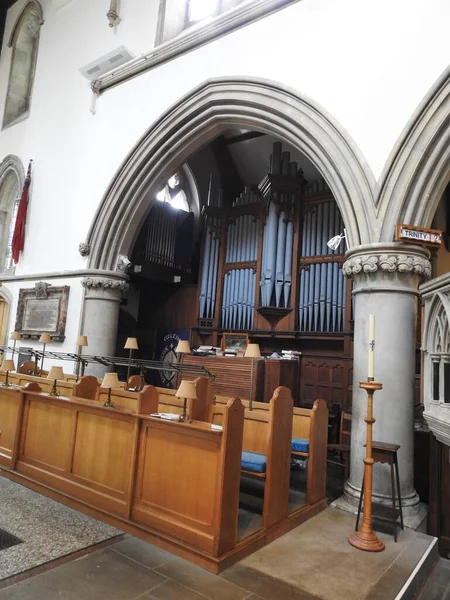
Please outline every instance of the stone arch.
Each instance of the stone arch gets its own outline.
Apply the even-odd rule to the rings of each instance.
[[[118,254],[128,254],[135,235],[136,224],[140,223],[146,210],[143,198],[150,188],[159,185],[194,152],[231,126],[244,127],[269,133],[296,147],[308,157],[323,175],[334,195],[346,225],[349,244],[354,245],[370,242],[372,234],[370,224],[374,219],[374,178],[359,150],[344,129],[317,104],[280,84],[251,78],[222,78],[207,80],[166,111],[143,136],[122,164],[106,192],[89,231],[87,241],[90,247],[89,267],[110,270],[115,268]]]
[[[429,227],[446,186],[450,179],[450,112],[448,108],[450,101],[450,68],[448,68],[429,91],[410,119],[391,154],[391,160],[386,166],[382,176],[378,203],[380,214],[383,218],[380,241],[391,241],[396,223],[401,222],[413,225]]]
[[[3,127],[10,126],[27,117],[29,113],[39,44],[40,28],[43,23],[43,12],[40,3],[36,0],[31,0],[25,6],[15,23],[7,45],[12,48],[10,71],[3,120]]]
[[[25,171],[22,163],[18,157],[13,155],[8,155],[0,164],[0,272],[4,272],[8,246],[8,241],[10,230],[12,217],[15,204],[19,197],[23,188],[25,176]]]

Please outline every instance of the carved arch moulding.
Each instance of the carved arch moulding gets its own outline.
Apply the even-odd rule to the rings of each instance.
[[[355,143],[338,123],[316,103],[283,86],[270,81],[250,78],[209,79],[182,98],[156,121],[127,156],[109,186],[101,202],[85,242],[90,247],[89,268],[115,271],[118,255],[128,256],[139,225],[146,213],[148,202],[144,199],[150,189],[155,189],[189,158],[194,152],[230,127],[241,126],[268,133],[297,148],[316,166],[326,180],[337,202],[346,226],[350,246],[371,242],[371,224],[375,218],[374,209],[374,196],[375,182],[371,171]]]
[[[383,171],[377,204],[382,223],[380,234],[380,241],[391,241],[396,223],[404,223],[424,227],[430,227],[439,202],[450,178],[450,112],[448,108],[450,101],[450,68],[448,68],[429,91],[407,124],[391,154],[392,158]]]

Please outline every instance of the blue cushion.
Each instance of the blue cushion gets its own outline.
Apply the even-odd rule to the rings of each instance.
[[[292,438],[292,440],[291,447],[292,451],[301,452],[305,452],[306,454],[309,450],[309,440],[305,439],[297,438]]]
[[[259,473],[266,473],[266,455],[246,451],[242,451],[241,466],[242,469]]]

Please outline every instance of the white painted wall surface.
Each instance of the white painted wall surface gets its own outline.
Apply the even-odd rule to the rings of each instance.
[[[109,2],[42,0],[45,22],[42,28],[30,118],[0,133],[0,161],[6,154],[17,154],[26,166],[30,157],[35,160],[25,251],[16,270],[16,274],[83,268],[87,261],[78,254],[78,245],[85,237],[99,203],[116,170],[136,142],[164,110],[207,78],[222,76],[250,76],[273,80],[313,99],[347,130],[378,177],[398,137],[423,97],[450,62],[450,50],[447,39],[450,5],[447,0],[384,0],[362,2],[357,0],[304,0],[108,91],[98,100],[96,116],[89,112],[91,97],[89,84],[79,72],[80,68],[122,44],[137,56],[149,52],[154,44],[158,7],[158,0],[121,0],[120,5],[121,24],[116,29],[110,29],[105,15]],[[26,1],[20,0],[9,10],[0,62],[0,114],[3,114],[11,54],[6,44],[15,21]]]

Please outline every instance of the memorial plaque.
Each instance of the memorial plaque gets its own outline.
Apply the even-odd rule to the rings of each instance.
[[[35,330],[45,332],[55,331],[57,327],[59,316],[59,312],[60,300],[55,298],[49,298],[44,300],[40,299],[29,299],[25,301],[23,320],[23,329],[28,330]]]
[[[34,288],[22,289],[19,292],[19,300],[16,321],[16,330],[21,332],[23,339],[39,339],[40,335],[45,332],[52,336],[52,341],[57,341],[62,342],[65,338],[65,329],[67,314],[67,309],[70,286],[58,287],[54,287],[44,282],[37,282]]]

